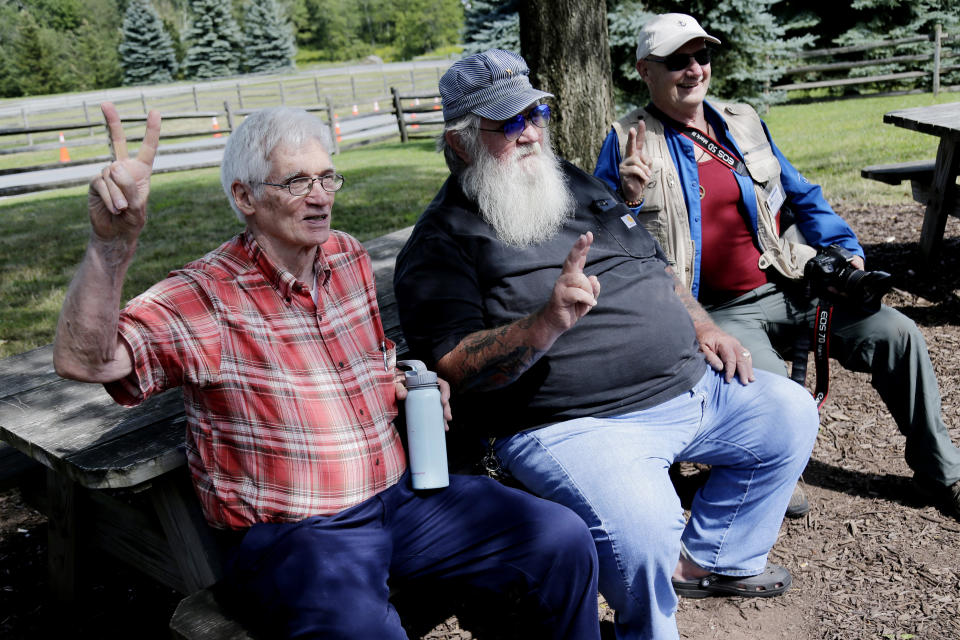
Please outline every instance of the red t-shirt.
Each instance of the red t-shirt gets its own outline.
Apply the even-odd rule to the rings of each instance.
[[[760,252],[755,244],[751,230],[747,226],[740,202],[741,195],[739,187],[729,167],[711,157],[708,161],[698,164],[699,177],[701,189],[701,255],[699,300],[706,304],[715,304],[732,299],[767,282],[766,274],[758,267]]]

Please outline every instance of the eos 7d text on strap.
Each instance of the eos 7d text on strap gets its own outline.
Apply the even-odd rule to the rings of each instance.
[[[744,177],[750,177],[745,165],[742,161],[729,152],[719,143],[698,129],[683,124],[669,117],[651,103],[645,107],[645,110],[690,139],[707,153],[730,168],[731,170]]]

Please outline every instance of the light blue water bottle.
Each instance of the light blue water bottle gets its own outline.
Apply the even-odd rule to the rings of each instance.
[[[449,482],[442,401],[436,373],[428,370],[423,362],[416,360],[405,360],[397,363],[401,369],[411,369],[404,371],[405,383],[408,392],[405,402],[405,414],[412,485],[414,489],[435,489],[447,487]]]

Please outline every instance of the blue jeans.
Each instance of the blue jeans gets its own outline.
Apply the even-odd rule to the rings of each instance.
[[[692,390],[655,407],[615,417],[575,419],[500,439],[495,446],[504,466],[533,493],[570,507],[587,522],[597,547],[600,564],[600,590],[616,613],[617,638],[659,640],[679,637],[674,618],[677,600],[670,578],[682,551],[700,567],[725,575],[746,576],[762,573],[769,551],[776,540],[793,488],[809,457],[818,429],[818,414],[811,396],[803,387],[783,377],[758,370],[753,384],[725,383],[722,376],[709,369]],[[695,495],[688,522],[668,474],[669,466],[677,459],[712,464],[709,480]]]
[[[405,584],[405,588],[469,585],[482,591],[518,594],[543,629],[536,638],[599,639],[596,554],[589,534],[581,519],[564,507],[503,486],[485,477],[451,475],[449,488],[428,492],[413,492],[408,472],[400,482],[366,501],[334,515],[312,517],[296,523],[263,523],[252,526],[237,546],[226,554],[225,584],[239,611],[246,613],[248,621],[275,638],[362,639],[397,640],[406,638],[397,612],[388,600],[390,588]]]

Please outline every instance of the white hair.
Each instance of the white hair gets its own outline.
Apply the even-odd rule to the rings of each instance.
[[[255,198],[263,195],[263,182],[268,178],[272,168],[269,156],[277,147],[284,146],[299,148],[310,140],[318,141],[328,153],[331,146],[330,130],[319,118],[302,109],[286,107],[274,107],[257,111],[249,115],[229,136],[224,151],[221,167],[221,184],[233,209],[241,222],[247,220],[234,201],[232,186],[237,181],[250,187]]]

